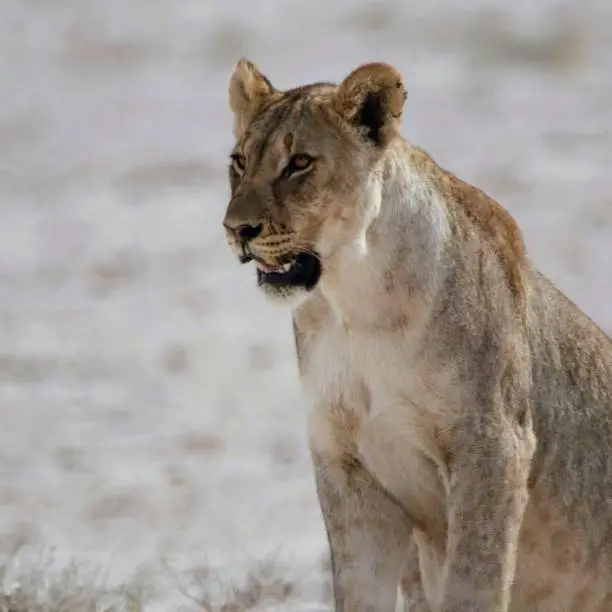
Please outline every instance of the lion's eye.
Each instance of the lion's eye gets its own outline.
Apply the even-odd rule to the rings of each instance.
[[[232,166],[237,173],[242,173],[246,166],[246,159],[244,155],[237,153],[230,156]]]
[[[289,176],[297,172],[303,171],[309,168],[314,162],[314,158],[306,154],[296,154],[291,157],[288,163],[283,172],[285,176]]]

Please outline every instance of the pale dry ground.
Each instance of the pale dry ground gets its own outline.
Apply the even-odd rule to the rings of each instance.
[[[105,569],[108,588],[149,581],[156,588],[145,598],[147,610],[197,609],[177,588],[174,575],[212,598],[270,557],[278,558],[276,573],[266,575],[275,593],[258,609],[272,609],[279,588],[285,609],[312,610],[328,598],[324,540],[305,443],[304,404],[299,395],[288,314],[269,306],[255,290],[253,271],[233,262],[219,228],[228,195],[224,168],[231,143],[231,120],[226,104],[227,75],[241,53],[253,58],[280,88],[315,80],[339,80],[360,62],[383,59],[400,67],[410,90],[403,133],[461,176],[486,189],[512,211],[523,227],[532,258],[605,329],[612,330],[612,173],[612,5],[609,0],[469,1],[385,2],[246,0],[1,0],[0,17],[0,530],[9,546],[23,545],[1,578],[5,593],[20,584],[43,602],[26,610],[51,612],[53,583],[84,584],[83,598],[99,596],[83,577],[59,573],[66,563]],[[50,584],[31,581],[45,546],[45,572]]]

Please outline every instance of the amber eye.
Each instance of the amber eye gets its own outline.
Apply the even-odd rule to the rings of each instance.
[[[244,155],[237,153],[230,156],[232,168],[238,173],[242,173],[246,166],[246,159]]]
[[[288,163],[283,172],[284,176],[289,176],[297,172],[303,171],[309,168],[314,162],[314,158],[306,154],[296,154],[291,157]]]

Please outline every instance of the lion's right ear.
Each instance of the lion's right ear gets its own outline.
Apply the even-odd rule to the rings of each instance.
[[[277,92],[270,82],[258,69],[255,64],[243,57],[237,62],[229,83],[229,103],[235,117],[234,124],[234,134],[238,138],[249,125],[263,104]]]

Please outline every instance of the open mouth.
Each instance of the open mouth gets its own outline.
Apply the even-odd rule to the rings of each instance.
[[[322,269],[320,261],[318,257],[312,254],[306,253],[299,253],[296,255],[284,258],[283,263],[276,266],[271,266],[256,260],[257,272],[257,280],[259,286],[267,284],[276,287],[302,287],[308,291],[314,288],[320,278]]]

